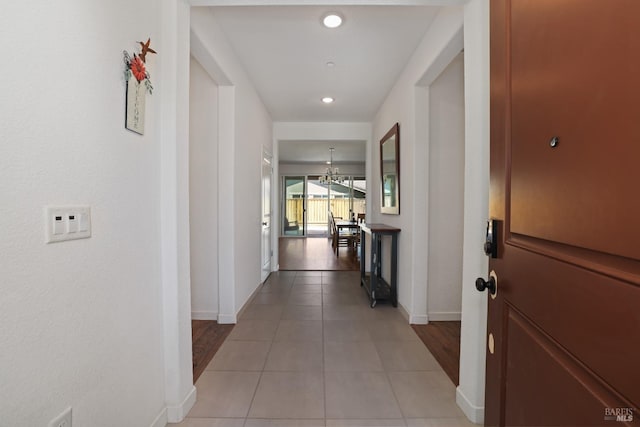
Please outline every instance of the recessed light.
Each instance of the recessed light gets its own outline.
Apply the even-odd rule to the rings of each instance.
[[[330,97],[323,97],[322,100],[323,103],[329,104],[333,102],[334,102],[334,98]]]
[[[335,63],[331,61],[328,61],[326,64],[327,67],[331,67],[330,68],[335,66]]]
[[[335,28],[339,27],[342,23],[343,21],[342,17],[335,13],[331,13],[326,15],[325,15],[323,19],[323,24],[328,28]]]

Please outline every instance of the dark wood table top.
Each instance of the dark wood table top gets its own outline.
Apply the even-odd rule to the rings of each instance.
[[[390,226],[385,224],[375,223],[367,223],[360,226],[366,231],[376,233],[396,233],[402,230],[399,228]]]

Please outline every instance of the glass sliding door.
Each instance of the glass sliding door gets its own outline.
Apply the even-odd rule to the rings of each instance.
[[[307,209],[307,237],[325,237],[329,235],[328,224],[328,214],[329,186],[320,182],[320,176],[307,176],[307,199],[306,203]]]
[[[357,219],[359,214],[365,215],[366,207],[366,178],[362,176],[347,177],[343,182],[333,181],[329,183],[321,182],[320,176],[312,175],[308,176],[283,176],[282,236],[291,236],[324,237],[329,236],[329,212],[332,212],[335,218],[344,220]]]
[[[346,220],[357,220],[359,214],[364,214],[366,210],[366,179],[363,177],[348,177],[342,182],[334,182],[331,184],[330,203],[330,208],[336,218],[340,218]]]
[[[351,209],[356,219],[358,218],[358,215],[364,215],[366,211],[366,178],[363,176],[353,176],[351,182],[352,198],[351,200],[352,204]]]
[[[287,236],[296,236],[300,237],[305,235],[305,176],[297,176],[293,177],[283,177],[283,194],[282,225],[282,235]]]
[[[346,220],[350,220],[350,207],[351,203],[350,198],[351,192],[349,184],[350,184],[349,179],[347,179],[343,182],[334,181],[331,183],[330,202],[330,210],[336,219]]]

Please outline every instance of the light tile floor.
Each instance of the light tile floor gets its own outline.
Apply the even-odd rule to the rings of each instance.
[[[397,309],[381,303],[371,310],[365,292],[359,285],[359,272],[280,272],[272,274],[243,313],[238,323],[197,382],[197,401],[184,422],[172,426],[199,427],[472,427],[455,403],[455,387]]]

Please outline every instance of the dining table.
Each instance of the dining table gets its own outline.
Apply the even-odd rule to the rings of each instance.
[[[343,220],[341,221],[339,220],[334,222],[339,233],[340,232],[345,230],[349,230],[353,233],[357,232],[359,229],[359,224],[355,221],[347,221]]]

